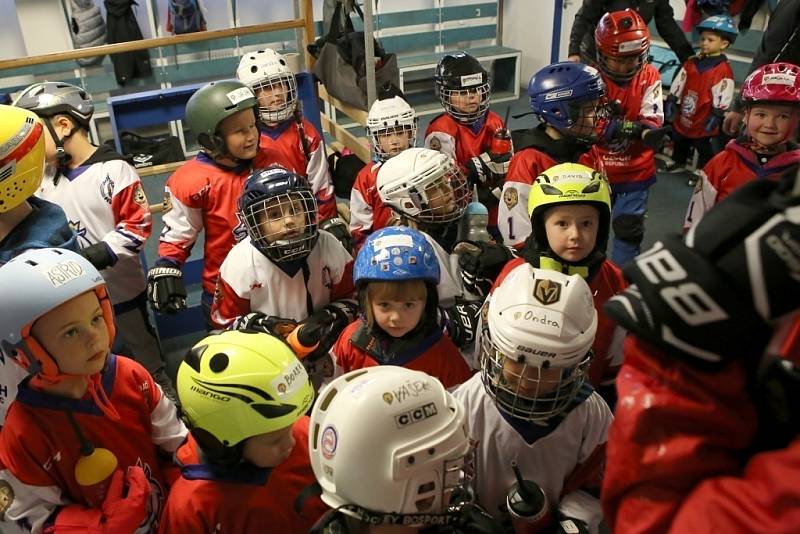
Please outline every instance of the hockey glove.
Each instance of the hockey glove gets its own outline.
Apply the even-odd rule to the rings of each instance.
[[[665,122],[672,123],[677,115],[678,104],[678,100],[675,95],[669,94],[664,102],[664,118]]]
[[[334,235],[349,253],[352,254],[353,250],[353,240],[347,224],[340,217],[334,217],[320,222],[319,225],[319,230],[324,230]]]
[[[467,177],[470,185],[496,185],[503,182],[507,173],[512,154],[508,152],[500,154],[491,154],[484,152],[467,161]]]
[[[296,339],[302,346],[308,348],[315,347],[306,358],[311,361],[327,354],[338,338],[341,332],[355,316],[354,309],[348,302],[335,302],[327,305],[299,323],[296,333]]]
[[[446,309],[441,309],[445,329],[454,344],[459,348],[464,348],[469,346],[474,342],[481,310],[484,303],[475,301],[464,301],[458,300],[453,307]]]
[[[756,442],[753,446],[755,452],[785,448],[800,432],[800,369],[787,360],[774,357],[768,357],[759,371],[754,390],[753,397],[757,410],[759,430],[756,434]]]
[[[687,233],[685,244],[676,236],[666,239],[638,257],[623,269],[626,278],[634,285],[608,301],[605,307],[607,313],[629,331],[703,370],[717,370],[733,358],[743,358],[755,368],[772,334],[770,323],[800,307],[800,197],[777,193],[778,184],[766,181],[756,181],[745,185],[720,203]]]
[[[293,320],[274,316],[269,316],[259,312],[253,312],[239,317],[232,323],[230,329],[250,333],[266,333],[278,337],[285,338],[297,326],[297,322]]]
[[[126,473],[119,469],[112,475],[105,499],[100,509],[74,505],[65,506],[57,515],[51,531],[55,534],[132,534],[140,528],[148,515],[151,487],[146,475],[140,466],[129,466]]]
[[[82,249],[81,253],[96,269],[101,270],[115,265],[118,260],[118,258],[104,241],[100,241]]]
[[[663,144],[667,141],[672,130],[672,126],[665,126],[660,128],[645,128],[642,133],[642,142],[648,147],[657,152],[661,150]]]
[[[186,301],[187,293],[183,282],[181,270],[176,267],[164,265],[154,267],[149,270],[147,276],[147,296],[151,305],[156,312],[172,314],[182,310],[186,309]]]
[[[712,108],[711,112],[706,120],[704,127],[704,131],[708,133],[713,133],[719,128],[723,121],[724,117],[724,111],[720,109],[716,108]]]
[[[515,257],[514,250],[506,246],[493,243],[463,241],[455,245],[454,251],[459,257],[460,276],[465,290],[480,297],[485,297],[489,292],[496,278],[507,262]]]
[[[620,152],[626,150],[632,141],[642,140],[642,134],[645,128],[641,124],[618,117],[608,121],[600,138],[600,144],[614,152]]]

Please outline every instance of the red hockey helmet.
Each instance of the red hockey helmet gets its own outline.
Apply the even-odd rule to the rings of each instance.
[[[602,17],[595,30],[595,40],[597,51],[597,58],[599,67],[603,72],[616,81],[627,81],[635,76],[647,60],[650,41],[650,34],[646,24],[637,11],[629,8],[624,10],[607,13]],[[629,68],[621,69],[617,66],[609,66],[607,58],[622,59],[636,56],[637,62]]]
[[[750,74],[746,79],[741,90],[741,98],[745,105],[757,102],[770,102],[796,105],[800,104],[800,67],[790,63],[783,62],[763,65]]]

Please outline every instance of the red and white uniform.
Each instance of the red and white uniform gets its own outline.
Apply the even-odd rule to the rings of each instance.
[[[120,421],[113,421],[102,413],[88,394],[80,399],[65,398],[22,386],[8,412],[0,439],[0,485],[10,485],[11,502],[5,512],[5,520],[27,525],[34,534],[41,533],[59,507],[74,505],[98,509],[106,496],[96,488],[80,486],[74,476],[75,465],[80,457],[81,442],[67,416],[71,411],[85,438],[95,446],[109,449],[118,460],[118,468],[124,470],[129,466],[141,466],[148,478],[152,489],[147,518],[135,532],[145,534],[156,528],[172,476],[162,468],[159,449],[171,456],[188,433],[178,418],[175,407],[162,393],[160,388],[142,366],[130,359],[111,354],[101,378],[102,387],[120,416]]]
[[[264,168],[272,164],[277,164],[299,175],[306,177],[317,200],[320,221],[338,216],[333,184],[329,169],[322,137],[312,123],[302,118],[303,129],[309,153],[307,158],[303,145],[298,126],[294,119],[290,119],[273,128],[261,129],[258,154],[254,161],[254,168]]]
[[[715,205],[739,187],[755,179],[763,179],[776,180],[793,166],[800,164],[800,148],[793,144],[786,152],[767,158],[759,155],[734,140],[730,140],[724,150],[710,160],[701,172],[691,198],[684,223],[684,231],[696,224]]]
[[[756,412],[749,395],[745,394],[750,377],[742,361],[736,361],[714,373],[702,372],[680,362],[652,345],[632,337],[626,341],[624,364],[617,380],[619,398],[615,422],[609,436],[606,468],[601,497],[606,520],[614,533],[693,532],[744,532],[795,533],[800,527],[800,492],[797,482],[800,477],[800,439],[796,438],[787,448],[763,452],[742,460],[757,431]]]
[[[591,280],[587,282],[592,293],[594,306],[597,311],[598,323],[594,342],[592,346],[594,354],[588,373],[589,381],[594,387],[612,384],[623,361],[622,346],[626,332],[605,314],[603,306],[610,298],[625,289],[628,285],[623,276],[621,269],[610,260],[606,258]],[[525,263],[525,258],[515,258],[508,262],[498,276],[492,288],[492,293],[515,268]]]
[[[729,109],[735,94],[733,73],[729,63],[724,55],[707,58],[692,57],[683,65],[671,84],[670,93],[679,99],[680,106],[673,123],[674,130],[682,136],[693,139],[716,136],[719,132],[718,127],[709,132],[705,130],[705,124],[713,109],[725,111]]]
[[[367,164],[360,170],[355,180],[350,199],[350,215],[349,228],[353,238],[354,248],[357,252],[362,246],[368,235],[386,226],[392,215],[392,210],[383,203],[377,190],[377,175],[382,162]]]
[[[227,470],[219,466],[204,464],[195,441],[191,437],[181,446],[176,455],[183,475],[172,487],[164,511],[159,532],[163,534],[191,533],[196,534],[254,534],[267,531],[286,533],[307,532],[327,509],[318,496],[309,496],[303,503],[300,513],[295,511],[295,501],[302,491],[316,482],[310,464],[308,446],[309,417],[303,417],[295,423],[292,430],[295,444],[289,457],[276,467],[266,469],[248,465],[246,469]]]
[[[236,244],[225,259],[221,267],[211,314],[212,321],[219,326],[226,326],[238,317],[256,311],[268,315],[301,321],[330,302],[343,298],[351,298],[354,292],[352,277],[353,260],[347,251],[335,237],[326,231],[320,231],[318,240],[308,257],[303,260],[308,267],[307,275],[301,267],[292,275],[286,273],[279,264],[274,263],[252,245],[249,237]],[[308,309],[309,299],[314,309]]]
[[[431,122],[426,130],[425,137],[425,147],[440,151],[450,156],[463,168],[470,159],[490,149],[495,130],[505,127],[502,120],[496,112],[488,111],[482,125],[477,131],[473,131],[471,127],[461,124],[446,113],[440,115]]]
[[[478,442],[476,450],[476,488],[478,501],[491,515],[505,515],[507,492],[516,481],[510,462],[516,461],[524,477],[537,483],[547,496],[550,506],[557,509],[566,516],[582,520],[589,526],[590,532],[596,533],[602,517],[600,502],[592,493],[600,486],[605,458],[605,444],[613,416],[603,399],[587,385],[582,389],[572,408],[562,419],[543,425],[532,423],[515,422],[513,426],[499,411],[493,399],[486,392],[479,373],[453,391],[454,396],[463,403],[467,414],[470,435]]]
[[[473,373],[449,337],[438,328],[434,328],[429,336],[423,340],[420,346],[406,351],[397,358],[382,364],[401,366],[408,369],[424,372],[436,378],[447,388],[451,388],[468,380]],[[360,320],[356,320],[346,327],[331,350],[334,366],[334,376],[339,376],[350,371],[368,367],[381,365],[374,355],[354,344],[354,336],[362,334],[367,325]],[[371,342],[379,343],[373,336]]]
[[[101,147],[83,164],[59,177],[56,184],[53,179],[55,169],[50,166],[36,195],[61,207],[78,238],[81,248],[104,241],[118,260],[116,264],[101,271],[113,304],[128,302],[145,291],[145,281],[140,255],[146,240],[150,236],[152,223],[150,209],[139,176],[131,165],[111,150]]]
[[[203,280],[203,291],[209,295],[213,294],[220,266],[234,244],[246,236],[246,230],[238,220],[237,207],[244,185],[251,172],[251,167],[243,165],[234,169],[220,166],[202,152],[192,160],[186,162],[169,177],[165,185],[165,206],[162,218],[164,225],[160,238],[158,253],[159,257],[170,259],[180,266],[186,261],[200,232],[205,229]]]
[[[553,166],[564,161],[558,161],[546,153],[534,147],[529,147],[516,152],[511,159],[508,172],[502,190],[501,200],[498,212],[498,227],[503,238],[504,244],[516,247],[521,247],[532,231],[531,222],[528,213],[528,201],[531,187],[541,173]],[[602,161],[597,148],[593,146],[589,151],[581,154],[577,162],[594,169],[602,171]]]
[[[627,120],[643,123],[652,127],[661,127],[664,121],[661,80],[658,70],[650,64],[645,64],[635,77],[625,84],[620,84],[603,74],[609,101],[617,101]],[[640,141],[633,141],[623,152],[612,152],[602,147],[598,147],[612,190],[619,193],[648,188],[655,180],[656,170],[653,150]]]

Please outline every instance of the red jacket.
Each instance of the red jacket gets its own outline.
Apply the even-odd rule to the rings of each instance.
[[[353,238],[355,252],[359,250],[368,236],[372,233],[386,226],[392,215],[392,210],[383,203],[377,190],[377,175],[382,163],[378,162],[365,165],[359,172],[355,180],[350,199],[350,215],[349,228]]]

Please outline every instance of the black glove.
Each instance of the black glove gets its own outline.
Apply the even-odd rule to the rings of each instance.
[[[563,516],[559,518],[559,519],[553,530],[554,534],[589,534],[590,530],[584,521],[574,518]]]
[[[324,230],[334,235],[348,252],[352,254],[353,248],[353,240],[347,224],[340,217],[332,217],[332,218],[319,222],[319,229]]]
[[[669,94],[664,102],[664,116],[665,122],[672,123],[674,120],[677,113],[678,105],[678,100],[675,95]]]
[[[712,108],[711,112],[706,120],[704,127],[704,131],[708,133],[714,132],[722,123],[724,119],[724,111],[720,109],[716,108]]]
[[[797,245],[800,241],[800,224],[787,220],[788,208],[800,204],[800,197],[778,192],[779,184],[767,181],[753,181],[740,188],[719,204],[688,232],[685,244],[676,236],[666,239],[638,257],[624,268],[625,277],[635,285],[609,300],[605,307],[607,313],[629,331],[704,370],[715,370],[737,356],[756,366],[772,334],[771,322],[800,308],[800,263]]]
[[[768,357],[759,371],[753,394],[753,398],[758,414],[758,423],[759,429],[756,433],[756,441],[753,445],[754,452],[781,449],[787,447],[800,431],[800,369],[787,360],[774,357]]]
[[[151,268],[148,272],[147,277],[147,297],[151,305],[156,312],[171,314],[186,309],[186,301],[187,293],[183,282],[181,269],[172,266],[162,265]]]
[[[467,347],[474,342],[481,310],[483,303],[479,301],[465,301],[457,300],[456,304],[450,308],[440,310],[446,331],[453,342],[457,347],[462,348]]]
[[[327,305],[320,310],[314,313],[299,323],[300,328],[297,332],[297,340],[305,347],[319,346],[305,358],[311,361],[327,354],[338,338],[341,332],[354,317],[354,308],[350,303],[336,302]]]
[[[100,241],[82,249],[81,253],[96,269],[101,270],[115,265],[118,260],[117,254],[114,254],[106,242]]]
[[[642,139],[642,134],[645,128],[642,124],[625,119],[621,117],[616,117],[607,122],[600,139],[600,143],[611,151],[618,152],[625,150],[629,147],[631,142],[637,141]]]
[[[468,160],[466,164],[467,172],[467,177],[470,185],[495,185],[503,182],[507,173],[512,153],[492,154],[485,152]]]
[[[488,294],[495,280],[507,262],[516,256],[512,248],[493,243],[464,241],[456,244],[453,251],[459,255],[459,269],[464,289],[477,296],[484,297]]]
[[[645,145],[657,152],[661,150],[662,146],[669,136],[672,131],[672,126],[665,126],[660,128],[656,128],[644,129],[642,135],[642,140]]]
[[[239,317],[232,323],[230,329],[250,333],[265,333],[284,338],[297,326],[297,322],[293,320],[280,317],[266,315],[260,312],[253,312]]]

